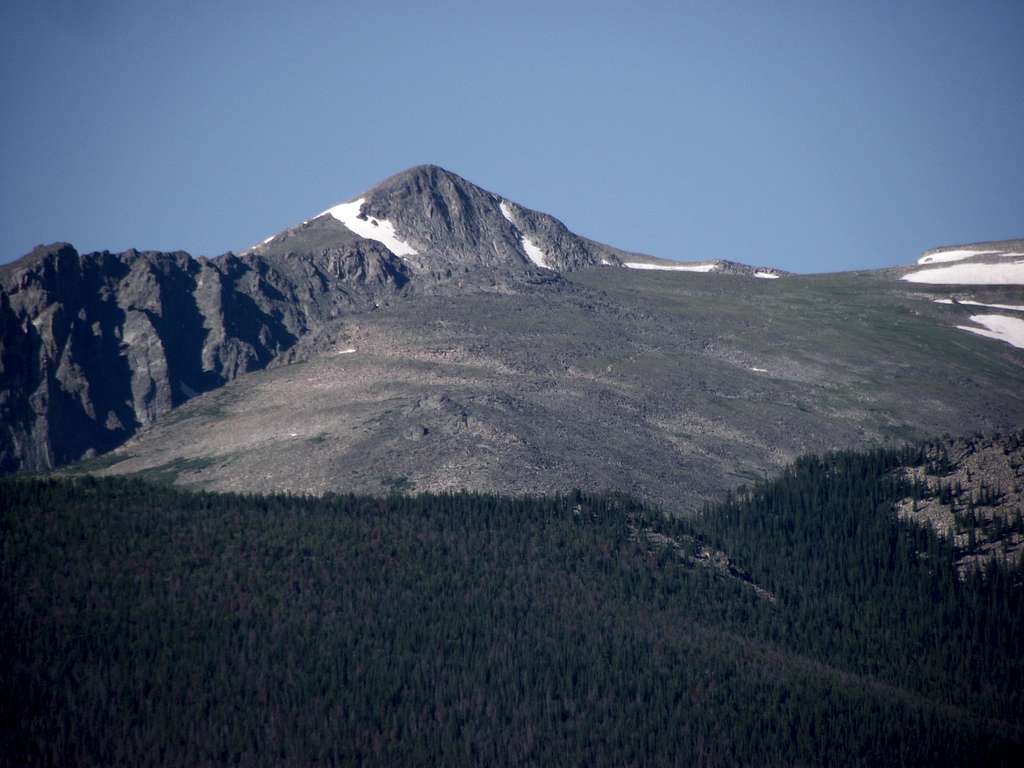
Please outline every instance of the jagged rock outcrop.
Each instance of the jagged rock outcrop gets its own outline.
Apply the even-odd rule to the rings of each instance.
[[[198,393],[212,389],[248,371],[264,367],[305,334],[346,311],[372,306],[378,299],[401,291],[408,282],[407,267],[378,243],[348,236],[316,251],[226,255],[213,260],[195,259],[183,252],[79,253],[67,243],[40,247],[0,272],[0,471],[44,470],[120,445],[132,432]]]
[[[897,503],[897,512],[901,517],[932,526],[939,535],[952,539],[955,547],[955,564],[961,575],[986,568],[991,560],[1017,565],[1024,557],[1024,432],[964,438],[946,437],[928,444],[915,466],[905,467],[900,474],[915,482],[915,493]]]

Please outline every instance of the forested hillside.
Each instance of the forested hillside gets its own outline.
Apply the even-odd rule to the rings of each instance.
[[[4,480],[0,484],[0,759],[2,765],[299,765],[400,764],[1011,765],[1024,758],[1024,576],[1019,565],[996,565],[958,577],[951,542],[895,514],[894,503],[915,493],[913,479],[896,470],[919,460],[922,447],[803,459],[777,480],[731,498],[692,521],[671,520],[627,498],[584,495],[513,499],[482,495],[299,498],[192,493],[130,479]],[[715,547],[729,554],[732,571],[698,566],[699,553]]]

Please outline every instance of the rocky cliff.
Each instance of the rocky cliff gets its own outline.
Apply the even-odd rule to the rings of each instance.
[[[191,258],[187,253],[138,252],[80,254],[68,244],[45,245],[0,270],[0,471],[43,470],[116,446],[139,428],[196,394],[216,387],[249,370],[265,367],[303,335],[341,313],[370,306],[403,290],[409,280],[407,267],[379,243],[350,236],[301,252],[228,254],[213,260]]]

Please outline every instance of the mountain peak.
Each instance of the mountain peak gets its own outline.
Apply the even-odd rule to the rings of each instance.
[[[417,275],[435,278],[482,268],[510,274],[528,274],[540,269],[558,273],[599,266],[694,272],[723,272],[761,277],[778,277],[783,273],[769,268],[759,270],[726,262],[682,264],[625,251],[578,236],[552,215],[536,211],[482,188],[450,170],[434,164],[420,164],[394,174],[359,195],[331,207],[302,224],[271,237],[249,250],[254,252],[311,253],[330,245],[331,236],[349,243],[353,238],[376,241],[405,263],[414,279]]]
[[[350,243],[353,238],[375,241],[403,260],[414,275],[448,275],[478,268],[497,269],[507,273],[529,273],[539,268],[562,272],[602,264],[620,264],[625,253],[575,235],[554,217],[529,209],[482,188],[455,173],[435,164],[416,165],[393,175],[355,197],[331,207],[299,225],[272,236],[247,251],[257,253],[311,253],[330,246],[329,237]]]
[[[454,180],[469,184],[467,180],[455,173],[441,166],[427,163],[415,165],[391,175],[376,184],[368,192],[394,185],[419,180],[435,182],[443,178]]]

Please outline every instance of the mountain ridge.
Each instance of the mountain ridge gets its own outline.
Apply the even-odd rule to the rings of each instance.
[[[3,430],[0,434],[0,470],[44,470],[117,445],[133,432],[198,393],[214,388],[248,371],[264,367],[294,345],[297,339],[340,313],[368,308],[401,292],[408,280],[404,266],[373,241],[353,242],[343,249],[333,248],[300,259],[268,260],[230,253],[216,259],[194,258],[183,252],[79,253],[67,244],[39,248],[0,271],[0,408]]]
[[[438,166],[418,166],[389,177],[363,194],[366,210],[352,213],[375,228],[393,216],[402,229],[419,228],[414,239],[420,250],[400,256],[378,239],[363,237],[326,211],[245,251],[209,258],[180,251],[102,251],[80,254],[68,242],[39,246],[15,261],[0,266],[0,471],[45,470],[109,449],[195,395],[215,388],[249,371],[293,360],[297,340],[318,332],[342,316],[374,309],[410,293],[449,295],[466,291],[517,291],[559,280],[560,273],[625,259],[654,260],[574,235],[557,219],[505,200]],[[527,244],[543,252],[542,267],[527,252]]]
[[[944,390],[930,416],[897,387],[881,418],[869,417],[855,383],[868,360],[846,347],[853,340],[901,370],[899,355],[940,380],[945,375],[913,348],[920,335],[964,310],[928,306],[926,323],[907,323],[932,289],[895,280],[916,268],[810,278],[719,259],[683,263],[624,251],[574,234],[555,217],[526,208],[438,166],[416,166],[241,253],[208,258],[177,252],[140,251],[79,253],[67,243],[42,246],[0,270],[0,471],[44,471],[109,450],[163,422],[165,414],[252,373],[358,349],[349,364],[359,366],[364,352],[374,349],[377,361],[363,407],[371,417],[361,449],[370,466],[381,461],[374,439],[394,453],[392,474],[409,474],[429,489],[464,480],[474,486],[538,492],[551,489],[559,471],[599,489],[614,481],[658,502],[672,467],[688,466],[706,498],[731,485],[731,472],[761,473],[808,449],[828,449],[905,429],[914,434],[1015,427],[1017,398],[1002,404],[978,387],[961,403],[952,389]],[[979,364],[995,392],[1004,389],[988,372],[994,364],[1012,382],[1020,362],[1004,350],[971,344],[959,371],[969,379]],[[609,420],[658,446],[648,469],[636,465],[643,445],[604,446],[602,421]],[[1012,289],[981,287],[969,299],[1012,308]],[[441,461],[448,449],[453,474],[447,479],[426,472],[425,461]],[[192,463],[201,434],[166,461]],[[823,329],[834,335],[834,350],[817,356],[812,350]],[[163,462],[158,453],[120,466],[149,471]],[[883,347],[857,327],[864,321],[893,342]],[[378,392],[394,384],[396,408],[377,402]],[[317,491],[325,481],[318,472],[294,490]],[[351,408],[340,389],[328,414]],[[494,453],[489,463],[466,457],[483,446]],[[270,463],[267,477],[273,480],[290,459]],[[348,478],[369,491],[380,477]],[[817,403],[798,392],[809,382],[817,388]],[[750,335],[754,323],[777,329],[766,336]],[[532,467],[511,481],[507,472],[515,464]],[[627,374],[640,361],[650,380]],[[311,417],[293,397],[296,420]],[[440,373],[434,386],[422,378],[432,368]],[[966,344],[966,334],[954,330],[953,344]],[[789,420],[789,435],[770,420]],[[814,418],[834,419],[816,431]],[[998,333],[964,325],[979,336]],[[560,438],[544,432],[556,423]]]
[[[597,266],[643,265],[647,267],[684,270],[701,265],[714,265],[710,271],[753,275],[761,270],[781,277],[788,273],[771,267],[757,267],[717,258],[695,261],[673,261],[614,247],[574,233],[559,219],[477,186],[461,176],[438,165],[417,165],[388,177],[362,193],[271,236],[244,251],[267,252],[286,241],[294,242],[310,224],[332,216],[332,211],[361,203],[351,216],[401,235],[400,244],[412,251],[399,253],[414,270],[428,273],[441,267],[547,268],[561,273]],[[374,237],[371,227],[363,237]],[[348,227],[360,225],[348,218]]]

